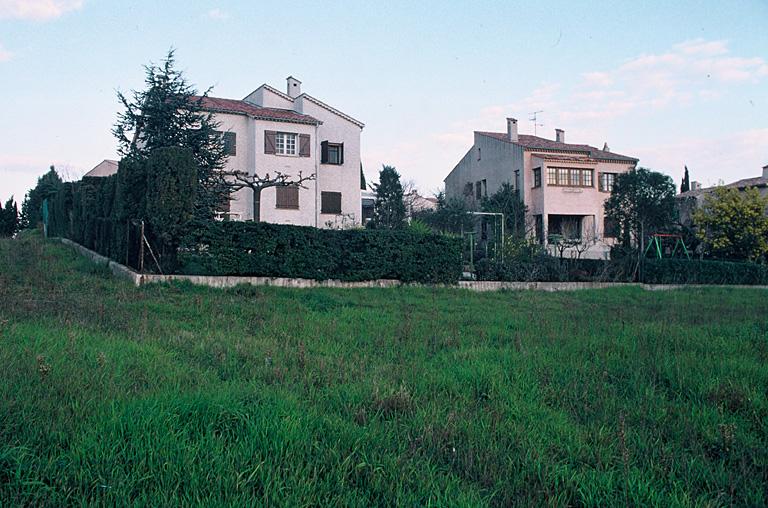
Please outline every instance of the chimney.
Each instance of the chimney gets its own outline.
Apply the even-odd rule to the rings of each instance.
[[[762,177],[768,179],[768,165],[764,165],[762,169]]]
[[[292,98],[298,97],[301,93],[301,81],[291,76],[287,77],[287,94]]]
[[[560,129],[555,129],[556,135],[556,142],[561,143],[565,143],[564,134],[564,130]]]
[[[697,181],[691,181],[690,186],[690,190],[700,190],[702,187],[701,183]]]
[[[509,141],[514,142],[518,142],[518,130],[517,119],[508,117],[507,120],[507,136]]]
[[[607,143],[606,141],[603,146],[602,151],[609,152],[610,152],[610,149]]]

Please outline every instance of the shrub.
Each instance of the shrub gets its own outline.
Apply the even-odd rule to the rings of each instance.
[[[219,275],[263,276],[307,278],[320,280],[333,279],[356,281],[379,279],[396,279],[406,282],[441,283],[456,283],[462,270],[461,239],[442,235],[426,234],[408,229],[396,230],[325,230],[309,227],[247,222],[211,222],[197,229],[185,239],[179,258],[183,273]]]
[[[643,273],[644,283],[667,284],[727,284],[760,285],[768,284],[768,266],[754,263],[705,260],[657,259],[649,259],[644,262]]]

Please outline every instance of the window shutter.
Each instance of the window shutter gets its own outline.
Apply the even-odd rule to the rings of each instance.
[[[265,135],[264,140],[265,140],[264,153],[267,154],[276,154],[276,142],[275,144],[276,132],[274,131],[265,131]]]
[[[328,141],[323,141],[321,144],[321,163],[325,164],[326,163],[328,162]]]
[[[603,191],[605,190],[604,187],[603,174],[604,173],[600,172],[598,174],[598,183],[599,191]]]
[[[321,213],[334,214],[341,214],[341,198],[342,196],[340,192],[321,192]]]
[[[225,152],[229,155],[236,155],[236,132],[225,132],[223,135],[224,146]]]
[[[299,157],[310,157],[310,134],[299,134]]]
[[[344,145],[342,142],[339,146],[339,164],[343,164],[344,162]]]

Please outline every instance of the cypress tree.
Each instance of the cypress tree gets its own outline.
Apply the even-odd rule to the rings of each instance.
[[[390,166],[384,165],[379,175],[379,183],[373,186],[376,193],[376,198],[374,206],[374,216],[370,224],[372,228],[383,229],[396,229],[404,227],[406,224],[405,215],[406,211],[403,196],[403,188],[400,180],[400,176],[394,167]]]
[[[688,169],[686,164],[684,175],[681,186],[681,193],[686,192],[690,190],[690,182]]]

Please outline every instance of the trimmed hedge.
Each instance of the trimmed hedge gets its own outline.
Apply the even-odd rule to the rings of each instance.
[[[330,279],[357,281],[380,279],[396,279],[406,282],[439,283],[456,284],[462,272],[462,243],[460,238],[415,232],[411,230],[326,230],[309,227],[247,222],[214,222],[205,225],[186,237],[178,255],[182,274],[258,276],[304,278],[321,280]]]
[[[658,284],[727,284],[750,285],[768,285],[768,266],[749,262],[733,262],[709,260],[653,259],[647,259],[643,267],[643,278],[645,283]]]
[[[478,280],[537,282],[628,282],[633,274],[634,265],[625,261],[609,261],[587,259],[573,260],[543,255],[530,260],[509,262],[502,264],[484,259],[475,265]]]

